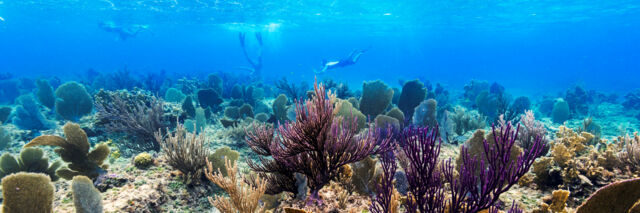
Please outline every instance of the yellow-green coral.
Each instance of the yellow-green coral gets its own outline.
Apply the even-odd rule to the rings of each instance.
[[[151,155],[148,153],[146,151],[135,156],[133,161],[135,166],[142,169],[147,168],[154,163]]]
[[[84,176],[74,176],[72,183],[72,191],[75,209],[77,213],[99,213],[103,212],[102,197],[99,191],[94,186],[92,181],[88,178]]]
[[[585,132],[577,132],[561,125],[555,134],[556,138],[551,144],[551,156],[539,159],[533,166],[533,170],[536,175],[536,182],[543,187],[546,185],[553,187],[559,185],[558,179],[561,179],[564,186],[568,186],[577,183],[589,185],[593,185],[593,181],[605,182],[610,180],[614,174],[608,170],[619,168],[621,164],[617,154],[618,151],[614,145],[608,145],[602,139],[601,144],[596,144],[601,150],[597,149],[592,145],[586,144],[595,138],[593,134]],[[558,174],[559,171],[561,177],[556,176],[551,177],[550,174]]]
[[[59,136],[49,135],[40,136],[27,143],[24,147],[42,146],[44,145],[60,147],[54,150],[62,159],[64,161],[69,163],[69,165],[58,170],[57,170],[56,174],[64,179],[71,180],[74,176],[83,175],[91,178],[95,178],[107,168],[107,165],[103,165],[104,161],[109,155],[109,147],[104,143],[99,144],[89,153],[90,145],[86,133],[82,130],[78,124],[68,122],[63,128],[66,139]]]
[[[576,213],[589,213],[612,212],[633,212],[629,209],[637,209],[636,203],[640,200],[640,179],[632,179],[613,183],[601,188],[588,198],[582,205],[577,208]]]
[[[337,116],[344,117],[342,118],[352,120],[357,118],[358,130],[364,129],[366,122],[366,116],[352,105],[349,101],[344,100],[340,100],[336,103],[333,114]]]
[[[212,163],[213,167],[213,171],[218,171],[218,168],[224,177],[225,175],[226,177],[227,173],[225,167],[225,158],[230,160],[233,165],[237,160],[239,157],[239,152],[235,151],[230,148],[225,146],[216,150],[213,154],[209,155],[208,160]]]
[[[360,194],[364,195],[368,195],[372,192],[375,185],[376,166],[377,160],[371,157],[368,157],[362,160],[351,164],[351,167],[353,174],[351,178],[351,182],[354,187],[354,191]]]
[[[556,190],[552,192],[552,202],[550,206],[550,210],[555,213],[565,213],[567,212],[565,208],[567,200],[570,194],[570,192],[566,190]]]
[[[21,172],[7,176],[2,179],[3,204],[2,208],[2,212],[8,213],[19,212],[52,212],[54,193],[54,188],[48,176],[43,174],[35,173],[29,173]]]
[[[7,175],[23,171],[23,172],[42,173],[48,175],[52,181],[58,180],[58,176],[56,176],[56,170],[61,166],[61,162],[57,161],[49,165],[48,158],[45,157],[42,149],[36,148],[24,148],[21,152],[17,159],[8,153],[3,154],[0,158],[0,178],[1,178]]]

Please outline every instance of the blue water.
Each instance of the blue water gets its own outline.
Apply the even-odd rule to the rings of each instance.
[[[0,0],[0,70],[17,76],[38,77],[56,76],[64,80],[73,80],[90,67],[103,73],[125,68],[139,74],[166,71],[177,75],[202,76],[215,71],[246,72],[235,68],[248,65],[239,46],[237,32],[262,32],[264,39],[263,55],[264,59],[263,79],[268,82],[285,76],[294,81],[313,81],[315,69],[319,69],[322,59],[340,59],[354,49],[370,48],[356,65],[328,72],[317,77],[346,81],[354,88],[359,88],[363,80],[382,79],[397,87],[397,80],[418,78],[443,83],[449,90],[460,90],[471,78],[499,82],[514,93],[536,94],[561,92],[574,85],[623,95],[639,86],[640,69],[640,2],[619,0],[603,1],[586,0],[552,1],[509,0],[505,1],[484,0],[480,1],[443,0],[367,1],[322,0],[302,1],[204,1],[184,1],[178,0],[134,1],[98,0],[82,1],[48,0],[40,1]],[[126,40],[118,39],[118,35],[99,29],[98,22],[111,21],[120,25],[148,25],[150,30]],[[247,35],[251,51],[256,45]]]

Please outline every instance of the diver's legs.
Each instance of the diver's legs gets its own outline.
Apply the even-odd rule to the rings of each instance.
[[[352,59],[352,62],[355,63],[359,60],[360,57],[364,52],[361,51],[357,53],[356,54]]]

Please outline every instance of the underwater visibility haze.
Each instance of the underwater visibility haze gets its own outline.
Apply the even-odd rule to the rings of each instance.
[[[591,0],[544,1],[522,0],[406,0],[402,1],[308,0],[161,0],[147,1],[97,0],[83,1],[61,0],[0,0],[0,144],[1,212],[25,212],[370,212],[473,213],[477,212],[594,213],[639,212],[640,206],[640,55],[640,2],[628,0],[595,1]]]

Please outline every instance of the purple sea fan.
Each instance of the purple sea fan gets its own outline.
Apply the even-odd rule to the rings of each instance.
[[[318,194],[321,188],[339,175],[339,168],[347,164],[361,160],[367,156],[390,150],[391,134],[386,134],[383,138],[381,129],[373,127],[358,136],[357,119],[344,119],[333,114],[334,106],[324,89],[323,85],[315,83],[313,97],[305,102],[296,102],[296,121],[278,126],[274,139],[269,139],[263,128],[255,133],[249,133],[247,140],[250,146],[261,155],[273,157],[273,161],[266,160],[262,161],[262,166],[253,164],[252,168],[261,168],[257,171],[265,174],[284,175],[290,178],[291,174],[298,173],[303,174],[307,179],[307,185],[310,190],[309,203],[315,202],[322,204]],[[287,168],[286,172],[281,172],[282,168]],[[263,137],[262,142],[255,141]]]

